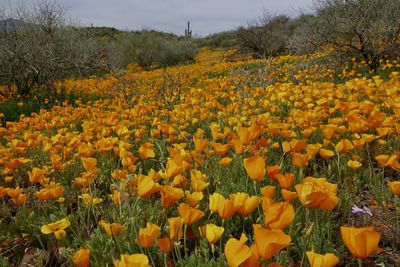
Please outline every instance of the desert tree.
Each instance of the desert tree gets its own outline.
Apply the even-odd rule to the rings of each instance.
[[[11,92],[15,92],[22,97],[57,97],[57,92],[54,88],[54,82],[61,79],[91,74],[95,73],[107,65],[101,60],[103,52],[94,39],[83,36],[77,28],[69,25],[66,16],[65,10],[54,1],[50,0],[35,3],[32,7],[27,7],[11,9],[6,13],[4,8],[1,15],[3,23],[0,32],[0,83],[7,85]]]
[[[283,15],[277,16],[273,16],[265,13],[261,21],[259,22],[250,24],[246,26],[242,26],[237,29],[236,39],[240,51],[253,53],[253,57],[265,58],[263,57],[272,56],[281,53],[286,49],[288,38],[290,35],[291,30],[289,17]]]
[[[297,48],[324,47],[328,45],[334,48],[339,52],[350,53],[363,59],[368,65],[371,71],[375,72],[379,67],[381,60],[387,57],[398,57],[400,45],[400,0],[317,0],[314,2],[315,14],[308,17],[304,22],[301,27],[297,27],[291,41],[291,48]]]

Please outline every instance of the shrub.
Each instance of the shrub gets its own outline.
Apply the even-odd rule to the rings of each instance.
[[[316,15],[312,17],[300,28],[296,32],[292,41],[292,46],[310,46],[319,47],[327,45],[334,47],[338,52],[345,53],[350,52],[364,60],[368,65],[371,71],[375,72],[378,68],[382,59],[386,57],[398,57],[400,34],[400,1],[396,0],[321,0],[315,2]]]
[[[251,24],[246,27],[240,27],[237,31],[236,38],[239,49],[243,52],[249,52],[253,53],[253,56],[259,58],[276,55],[285,51],[291,31],[290,24],[290,18],[286,16],[275,16],[265,15],[261,23]]]
[[[194,60],[197,50],[196,46],[189,40],[176,38],[178,37],[151,31],[144,31],[139,33],[126,33],[120,36],[113,46],[110,60],[115,68],[126,68],[128,64],[136,63],[146,69],[150,69],[152,67],[165,67],[187,62]]]
[[[21,10],[9,15],[3,14],[2,17],[11,16],[16,17],[0,33],[0,83],[5,84],[9,87],[16,87],[16,93],[23,97],[57,97],[57,93],[53,88],[53,82],[71,76],[81,76],[95,73],[106,67],[101,58],[104,53],[92,38],[83,38],[78,29],[66,24],[64,10],[54,2],[45,0],[29,11]]]

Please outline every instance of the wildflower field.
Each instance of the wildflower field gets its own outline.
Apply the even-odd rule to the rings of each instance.
[[[110,75],[100,78],[60,81],[58,87],[82,95],[81,99],[63,103],[36,113],[22,115],[17,121],[6,121],[3,113],[0,134],[0,266],[274,266],[400,266],[400,91],[399,62],[382,62],[382,72],[371,75],[365,64],[354,60],[345,68],[329,68],[327,53],[304,56],[286,56],[258,60],[242,58],[230,61],[221,60],[226,53],[204,49],[194,64],[142,72],[133,66],[122,75]],[[18,108],[25,108],[22,101]]]

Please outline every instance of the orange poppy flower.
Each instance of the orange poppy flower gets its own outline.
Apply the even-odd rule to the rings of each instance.
[[[102,199],[100,198],[95,197],[91,197],[88,193],[83,193],[85,194],[82,194],[77,198],[82,199],[82,200],[85,205],[96,205],[102,202]]]
[[[346,139],[343,139],[337,143],[335,147],[336,152],[342,154],[344,154],[353,149],[354,149],[354,145],[352,144],[350,140]]]
[[[155,157],[155,153],[153,149],[153,144],[149,143],[145,143],[141,145],[138,151],[139,155],[142,160],[147,160],[149,158],[153,158]]]
[[[234,238],[229,239],[226,244],[224,250],[225,256],[227,260],[229,267],[237,267],[239,266],[248,259],[251,255],[252,254],[250,249],[246,244],[247,238],[244,233],[243,235],[242,233],[240,240],[238,240]]]
[[[193,224],[200,220],[205,214],[201,210],[194,208],[187,204],[181,203],[178,208],[178,212],[180,216],[183,220],[184,224],[189,225]]]
[[[251,134],[250,129],[245,127],[239,126],[237,129],[237,134],[239,138],[241,143],[245,146],[246,146],[251,142],[252,138],[252,132]]]
[[[277,165],[272,165],[274,166],[267,166],[267,174],[270,179],[275,180],[277,179],[277,177],[280,173],[280,169],[281,167]]]
[[[306,154],[311,158],[313,158],[319,151],[322,147],[322,145],[320,144],[308,144],[306,148]]]
[[[264,210],[265,218],[265,226],[270,229],[283,229],[290,225],[292,222],[294,218],[294,209],[292,205],[287,202],[275,202],[277,203],[272,203],[266,206]]]
[[[103,153],[107,152],[113,149],[116,144],[117,144],[118,140],[118,138],[116,137],[106,137],[108,138],[103,138],[99,139],[96,145],[97,150]]]
[[[84,158],[81,158],[82,163],[85,170],[89,172],[90,171],[94,173],[97,173],[99,171],[97,167],[96,168],[97,160],[96,158],[88,158],[82,157]]]
[[[21,189],[18,185],[16,188],[5,188],[3,192],[4,193],[8,195],[9,197],[14,198],[18,197],[19,195],[23,193],[22,187]]]
[[[400,181],[394,181],[392,182],[388,181],[387,183],[390,190],[394,195],[400,195]]]
[[[255,243],[257,247],[258,252],[260,256],[265,259],[270,259],[280,251],[286,247],[290,244],[291,240],[290,236],[285,234],[282,230],[277,229],[271,230],[265,229],[259,224],[253,224]]]
[[[90,157],[95,151],[93,147],[90,143],[80,143],[78,147],[78,152],[79,156],[84,157]]]
[[[340,261],[338,257],[331,253],[328,253],[324,255],[319,254],[312,251],[307,251],[306,254],[311,267],[333,267],[337,265]]]
[[[284,189],[281,190],[281,194],[282,198],[286,201],[290,201],[289,202],[297,197],[297,193],[295,192],[294,192]]]
[[[234,194],[230,194],[230,199],[233,200],[234,208],[239,214],[245,217],[249,216],[257,207],[261,201],[261,198],[257,196],[250,196],[246,193],[238,193]]]
[[[397,159],[397,155],[393,154],[395,155],[379,155],[374,158],[378,161],[378,163],[381,167],[385,167],[387,166],[397,170],[400,169],[400,164]]]
[[[260,258],[258,252],[257,247],[254,243],[252,246],[251,244],[250,250],[251,254],[250,257],[245,260],[241,266],[244,267],[256,267],[261,266],[260,263]],[[269,267],[269,265],[267,266]]]
[[[302,183],[295,186],[299,198],[302,204],[308,208],[313,208],[320,207],[321,209],[329,211],[336,207],[340,199],[336,196],[337,190],[337,185],[327,182],[325,178],[305,177]]]
[[[23,193],[22,188],[20,188],[19,186],[15,188],[7,188],[2,192],[5,193],[12,199],[12,200],[16,205],[20,205],[24,203],[27,200],[28,196],[24,194]]]
[[[244,159],[243,161],[245,169],[247,173],[251,180],[258,182],[262,180],[266,174],[266,168],[265,159],[259,155],[255,155],[255,156],[248,158]]]
[[[217,213],[218,213],[220,217],[224,220],[228,220],[229,219],[235,214],[236,210],[234,206],[234,201],[230,199],[225,199],[221,194],[217,193],[213,193],[209,198],[209,208],[212,212]]]
[[[280,145],[279,142],[276,142],[272,144],[272,148],[275,150],[279,150],[280,149]]]
[[[353,144],[356,149],[362,149],[364,146],[366,142],[365,143],[365,139],[362,138],[360,139],[353,140]]]
[[[22,193],[17,196],[18,197],[12,198],[13,203],[19,206],[20,205],[24,203],[28,198],[28,195],[26,195]]]
[[[112,173],[111,175],[113,179],[118,180],[125,180],[128,176],[129,172],[125,170],[121,170],[115,169]]]
[[[394,131],[393,128],[387,127],[378,127],[380,128],[376,128],[377,133],[378,131],[378,136],[381,137],[387,136],[388,135],[393,134]]]
[[[201,192],[210,184],[207,182],[207,178],[206,175],[197,170],[192,170],[190,171],[191,177],[191,185],[193,190],[197,192]]]
[[[294,166],[298,168],[303,168],[307,166],[310,159],[310,156],[307,154],[293,153],[292,156],[292,161]]]
[[[140,246],[144,248],[148,248],[151,247],[156,240],[161,230],[162,229],[158,226],[149,222],[147,222],[146,228],[141,228],[139,229],[139,233],[138,242]]]
[[[180,165],[173,159],[169,159],[167,162],[166,166],[166,170],[165,170],[167,178],[171,179],[180,174],[184,172],[185,170],[185,168],[181,165]]]
[[[164,186],[160,188],[161,198],[162,207],[166,209],[173,205],[181,198],[184,196],[184,193],[182,189],[180,188],[175,188],[171,186]]]
[[[195,150],[197,153],[201,153],[206,147],[208,143],[208,140],[206,139],[197,138],[193,138],[194,146],[195,146]]]
[[[347,162],[347,166],[351,168],[352,169],[357,169],[361,167],[362,165],[359,161],[355,160],[350,160]]]
[[[5,162],[5,165],[7,169],[13,170],[21,166],[30,162],[32,160],[21,157],[19,158],[12,159],[10,162]]]
[[[209,196],[209,209],[214,213],[218,213],[218,208],[221,202],[225,201],[225,199],[221,194],[217,193],[213,193],[213,194]]]
[[[111,195],[110,193],[110,198],[112,199],[114,204],[117,205],[121,204],[125,202],[125,195],[122,191],[118,190],[113,190]]]
[[[49,234],[53,233],[58,240],[59,240],[65,237],[66,235],[65,229],[70,225],[68,218],[63,218],[65,219],[62,219],[53,223],[48,224],[41,227],[41,232],[44,234]]]
[[[375,160],[377,160],[379,166],[383,167],[387,166],[388,160],[389,160],[389,156],[387,155],[379,155],[375,157]]]
[[[90,250],[88,249],[81,248],[74,254],[73,259],[74,264],[78,267],[89,267],[90,265]]]
[[[341,233],[342,238],[346,246],[349,250],[353,256],[359,259],[363,259],[368,257],[375,252],[379,253],[381,250],[378,246],[380,238],[380,233],[374,231],[373,227],[358,228],[352,227],[340,227]]]
[[[235,135],[231,140],[230,142],[233,147],[235,151],[235,154],[240,155],[242,155],[244,152],[244,146],[242,142],[239,137]]]
[[[223,156],[228,152],[229,148],[228,144],[215,143],[213,142],[212,141],[211,145],[213,148],[216,154],[221,155],[219,156]]]
[[[180,174],[176,176],[175,176],[172,182],[171,183],[172,186],[176,187],[183,188],[187,186],[188,186],[189,183],[186,177],[181,174]]]
[[[160,186],[159,184],[154,182],[154,180],[150,177],[146,176],[143,180],[140,181],[137,188],[138,190],[138,194],[140,197],[147,198],[160,190]]]
[[[304,140],[293,139],[289,142],[286,141],[282,142],[282,148],[284,153],[290,153],[290,152],[294,153],[302,151],[307,145],[307,142]]]
[[[308,128],[303,130],[302,132],[305,137],[308,138],[316,131],[316,127],[308,127]]]
[[[36,168],[35,167],[30,171],[28,171],[28,174],[30,183],[35,184],[43,181],[44,182],[48,182],[48,179],[45,178],[45,175],[47,171],[46,169],[42,169]]]
[[[114,260],[116,261],[114,263],[115,267],[125,267],[129,266],[142,267],[150,267],[148,258],[146,255],[142,254],[134,254],[130,255],[126,254],[121,254],[120,257],[122,259],[118,260]]]
[[[292,173],[287,173],[283,174],[278,174],[276,177],[277,180],[281,188],[288,189],[291,187],[295,179],[295,175]]]
[[[161,252],[168,253],[171,251],[172,251],[172,243],[169,237],[167,236],[163,236],[165,237],[160,238],[157,242],[159,248]]]
[[[59,170],[64,169],[65,166],[67,166],[62,163],[62,157],[60,155],[56,154],[51,154],[50,157],[51,163],[52,161],[52,166],[55,170]]]
[[[207,225],[200,227],[199,230],[202,237],[206,238],[209,243],[214,244],[220,239],[224,231],[224,228],[222,227],[217,226],[214,224],[207,224]]]
[[[61,185],[53,182],[47,185],[43,185],[46,187],[35,193],[36,197],[40,200],[43,200],[56,199],[60,198],[64,191],[64,187]]]
[[[118,236],[127,230],[127,228],[118,223],[112,223],[110,224],[103,220],[100,220],[99,223],[110,237],[116,237]]]
[[[176,242],[176,241],[180,240],[183,234],[183,224],[184,222],[182,218],[180,217],[171,217],[173,218],[168,218],[169,233],[169,237],[171,241]]]
[[[334,157],[335,155],[334,151],[322,148],[319,150],[319,154],[322,158],[327,159]]]
[[[276,187],[274,186],[269,185],[262,187],[260,190],[263,197],[272,198],[270,199],[274,198],[275,191]]]
[[[219,164],[226,167],[226,166],[230,166],[228,165],[232,162],[232,158],[228,157],[226,157],[222,158],[219,162]]]
[[[192,189],[196,192],[201,192],[210,185],[209,184],[207,181],[206,181],[198,179],[191,179],[191,183]]]
[[[189,191],[185,191],[186,199],[188,204],[193,207],[196,207],[199,202],[199,201],[203,199],[204,195],[202,192],[196,192],[190,193]]]

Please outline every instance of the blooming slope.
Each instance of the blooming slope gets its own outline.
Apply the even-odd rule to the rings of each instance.
[[[360,77],[344,70],[345,83],[334,81],[332,70],[313,68],[304,71],[295,71],[295,63],[310,58],[298,57],[279,57],[270,62],[263,60],[245,60],[233,62],[215,62],[213,53],[213,62],[203,61],[190,65],[146,72],[128,72],[118,79],[112,76],[96,79],[62,81],[68,90],[100,96],[98,101],[67,103],[23,117],[0,128],[0,196],[5,220],[1,221],[1,235],[4,254],[22,256],[28,244],[52,255],[67,251],[57,259],[81,266],[120,265],[134,263],[142,266],[190,262],[191,258],[217,263],[221,261],[233,266],[253,266],[263,262],[276,262],[284,266],[298,263],[307,258],[311,266],[331,266],[387,253],[399,248],[399,227],[395,224],[400,204],[398,198],[400,143],[400,81],[398,72],[388,72],[387,77]],[[350,212],[353,205],[363,206],[372,212]],[[374,241],[373,248],[361,243],[370,239]]]

